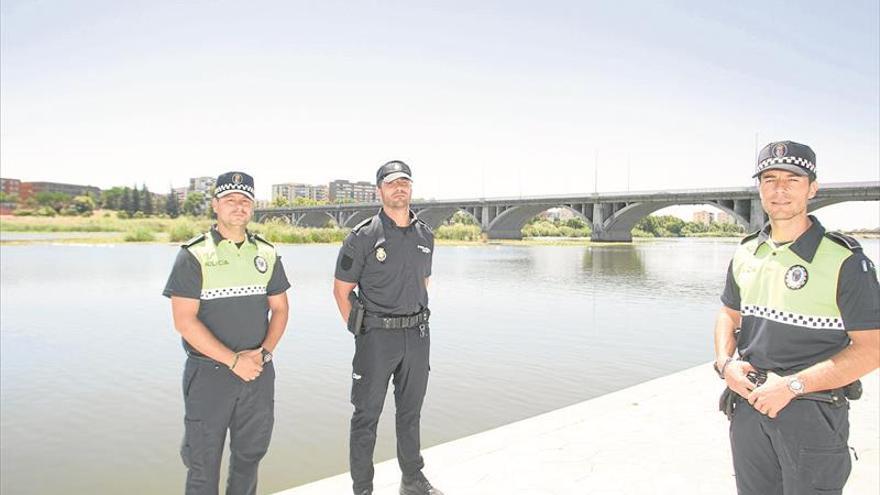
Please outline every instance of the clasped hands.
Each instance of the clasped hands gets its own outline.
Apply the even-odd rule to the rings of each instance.
[[[748,372],[758,372],[749,362],[736,360],[729,363],[723,372],[728,387],[749,402],[756,410],[770,418],[776,418],[780,411],[784,408],[795,398],[795,394],[789,389],[787,381],[784,377],[771,372],[767,372],[767,377],[765,382],[759,386],[755,384],[747,377]]]
[[[254,349],[237,352],[234,363],[230,368],[238,377],[247,382],[255,380],[263,372],[263,364],[262,347]]]

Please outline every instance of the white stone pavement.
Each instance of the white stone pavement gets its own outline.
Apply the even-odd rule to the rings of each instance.
[[[729,450],[727,419],[717,409],[717,399],[723,384],[706,364],[561,409],[427,449],[423,453],[428,478],[448,495],[483,495],[506,494],[541,495],[617,495],[684,494],[735,495],[735,485]],[[865,391],[862,399],[852,403],[850,445],[856,449],[860,460],[853,462],[853,470],[844,493],[848,495],[880,494],[880,380],[876,371],[863,379]],[[349,473],[279,492],[284,495],[323,495],[351,493]],[[375,495],[396,495],[400,476],[396,459],[376,465]]]

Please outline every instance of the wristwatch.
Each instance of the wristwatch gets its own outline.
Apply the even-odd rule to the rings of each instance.
[[[273,356],[271,352],[265,349],[261,349],[263,365],[264,364],[268,363],[273,360]]]
[[[798,396],[804,393],[805,387],[804,383],[796,376],[791,378],[788,382],[788,387],[791,392],[796,396]]]

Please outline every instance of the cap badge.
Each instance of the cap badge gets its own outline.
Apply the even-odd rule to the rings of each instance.
[[[232,182],[237,185],[242,183],[243,182],[243,178],[241,174],[237,173],[232,176]]]
[[[773,148],[773,155],[778,158],[779,158],[783,157],[787,155],[787,146],[783,143],[777,143]]]
[[[379,246],[376,250],[376,255],[375,253],[376,258],[379,262],[383,262],[387,259],[387,254],[384,248]]]
[[[254,264],[256,269],[261,273],[266,273],[268,267],[268,263],[264,258],[260,256],[256,256],[254,259]]]
[[[808,280],[808,273],[805,267],[800,265],[794,265],[787,270],[784,280],[787,287],[792,290],[798,290],[805,286]]]

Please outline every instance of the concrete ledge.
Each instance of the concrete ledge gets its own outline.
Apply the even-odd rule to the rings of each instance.
[[[571,406],[424,450],[426,474],[434,484],[448,495],[491,495],[495,494],[554,495],[590,494],[599,495],[691,494],[732,495],[736,494],[728,438],[728,421],[717,409],[717,399],[723,385],[706,364]],[[844,494],[880,493],[880,373],[875,371],[863,379],[865,391],[862,399],[852,404],[850,444],[859,453]],[[351,477],[346,473],[279,493],[286,495],[351,494]],[[375,495],[393,495],[398,493],[400,475],[395,458],[376,465]]]

